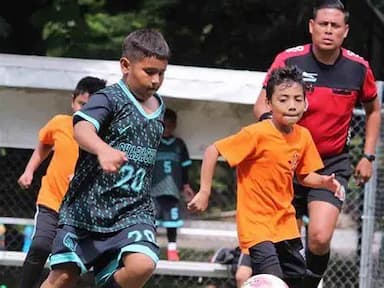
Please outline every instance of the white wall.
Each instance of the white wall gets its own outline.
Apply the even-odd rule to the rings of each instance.
[[[37,142],[37,134],[40,128],[54,115],[60,113],[70,113],[71,96],[71,92],[65,91],[58,91],[38,89],[4,88],[0,88],[0,147],[34,148]]]
[[[70,113],[71,91],[38,89],[8,88],[0,88],[0,147],[30,148],[34,148],[37,142],[37,134],[40,128],[54,115],[60,113]],[[214,141],[238,131],[240,127],[249,124],[253,122],[252,109],[252,105],[218,102],[170,98],[165,98],[166,105],[175,110],[178,114],[179,119],[176,134],[185,140],[192,158],[201,158],[205,148]]]

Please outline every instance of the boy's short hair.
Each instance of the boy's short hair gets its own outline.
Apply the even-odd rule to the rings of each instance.
[[[177,113],[173,110],[169,108],[166,108],[164,115],[164,120],[167,120],[172,122],[175,123],[177,122]]]
[[[346,24],[348,23],[349,19],[349,13],[345,8],[344,4],[339,0],[318,0],[320,1],[316,1],[316,4],[313,9],[313,19],[316,19],[317,14],[318,10],[327,8],[336,9],[344,13],[344,20]]]
[[[122,57],[126,57],[131,61],[138,61],[146,57],[155,57],[162,60],[169,60],[170,56],[170,50],[168,45],[162,34],[158,31],[153,29],[139,29],[129,34],[125,39],[123,43],[122,50]]]
[[[77,84],[73,93],[73,98],[75,98],[79,95],[85,93],[93,94],[99,90],[102,89],[106,87],[106,80],[95,77],[89,76],[85,76],[87,77],[82,78]]]
[[[306,85],[304,81],[303,82],[302,71],[296,66],[285,66],[287,67],[283,67],[277,68],[273,70],[272,71],[266,86],[266,97],[268,101],[271,101],[273,93],[274,93],[275,87],[283,83],[297,83],[302,86],[305,97],[305,89]]]

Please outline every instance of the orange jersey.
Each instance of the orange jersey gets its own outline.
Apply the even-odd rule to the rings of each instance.
[[[293,125],[293,131],[287,135],[283,134],[275,128],[270,119],[246,127],[236,134],[215,142],[216,147],[221,155],[226,159],[231,167],[237,166],[237,228],[240,247],[243,251],[263,241],[279,242],[300,237],[295,216],[295,210],[292,204],[293,194],[293,179],[294,173],[301,174],[307,174],[323,167],[321,159],[308,130],[298,125]]]
[[[73,131],[72,116],[66,115],[57,115],[50,120],[39,132],[39,141],[44,144],[51,145],[54,147],[54,152],[45,176],[42,179],[41,186],[37,200],[37,204],[43,205],[56,211],[58,211],[64,196],[68,188],[70,176],[73,175],[75,166],[78,156],[78,146],[73,135]]]

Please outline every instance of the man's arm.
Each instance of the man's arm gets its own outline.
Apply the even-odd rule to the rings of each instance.
[[[375,154],[377,142],[380,130],[381,119],[381,115],[379,98],[377,97],[372,101],[363,103],[366,114],[366,126],[364,152],[366,154]],[[367,158],[363,157],[356,166],[354,176],[356,180],[357,184],[363,184],[369,180],[372,175],[372,163]]]
[[[18,180],[18,182],[19,186],[23,189],[27,189],[29,188],[31,184],[33,179],[33,175],[36,170],[40,165],[47,157],[52,150],[53,145],[43,144],[40,140],[30,159],[23,173]]]
[[[379,99],[377,96],[373,101],[364,103],[364,107],[366,114],[366,129],[365,142],[364,153],[369,154],[375,154],[376,150],[376,146],[380,129],[381,119],[381,115]]]
[[[253,110],[254,116],[255,116],[257,120],[262,120],[266,119],[261,116],[263,115],[268,115],[264,113],[267,113],[271,111],[267,105],[266,96],[266,90],[263,88],[260,92],[260,93],[254,105]],[[267,117],[265,118],[269,118],[271,117]]]

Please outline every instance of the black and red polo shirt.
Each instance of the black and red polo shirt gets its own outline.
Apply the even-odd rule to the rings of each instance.
[[[342,48],[340,55],[336,62],[332,65],[327,65],[317,61],[313,53],[311,44],[289,48],[277,55],[267,74],[264,84],[265,87],[270,74],[273,69],[290,65],[295,65],[303,71],[303,78],[309,87],[306,94],[309,106],[299,124],[309,129],[320,154],[323,158],[339,154],[344,150],[348,139],[350,124],[354,107],[359,102],[368,102],[374,100],[377,96],[377,90],[374,75],[367,61],[361,57],[350,51]]]

